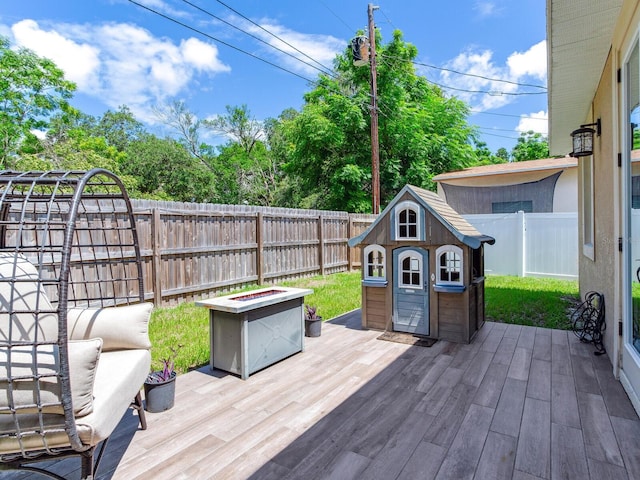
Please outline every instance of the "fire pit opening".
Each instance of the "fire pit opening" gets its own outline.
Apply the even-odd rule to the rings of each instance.
[[[232,297],[229,299],[236,301],[247,301],[252,300],[258,298],[274,295],[286,292],[283,290],[272,289],[255,293],[250,293],[242,295]]]

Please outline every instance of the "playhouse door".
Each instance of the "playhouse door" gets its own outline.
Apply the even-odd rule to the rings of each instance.
[[[418,248],[404,247],[393,251],[393,275],[394,279],[393,302],[393,331],[407,332],[422,335],[429,335],[429,272],[428,251]]]

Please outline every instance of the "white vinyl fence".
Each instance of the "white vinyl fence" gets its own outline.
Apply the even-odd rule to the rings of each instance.
[[[494,237],[497,242],[493,245],[485,245],[485,274],[524,276],[549,277],[563,279],[578,279],[578,226],[577,213],[530,213],[518,212],[511,214],[491,214],[463,215],[480,233]]]

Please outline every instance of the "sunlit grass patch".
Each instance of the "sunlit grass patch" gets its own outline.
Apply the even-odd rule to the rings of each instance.
[[[563,329],[569,328],[568,314],[579,299],[578,282],[545,278],[500,276],[487,276],[485,284],[485,311],[486,319],[499,322]]]

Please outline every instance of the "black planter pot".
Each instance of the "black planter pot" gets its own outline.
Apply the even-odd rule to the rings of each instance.
[[[318,337],[321,335],[322,317],[318,317],[317,319],[309,320],[305,318],[305,336],[310,337]]]
[[[150,379],[155,375],[162,372],[153,372],[144,384],[145,400],[145,410],[152,413],[160,412],[173,408],[175,396],[175,388],[176,372],[173,372],[168,380],[157,382]]]

